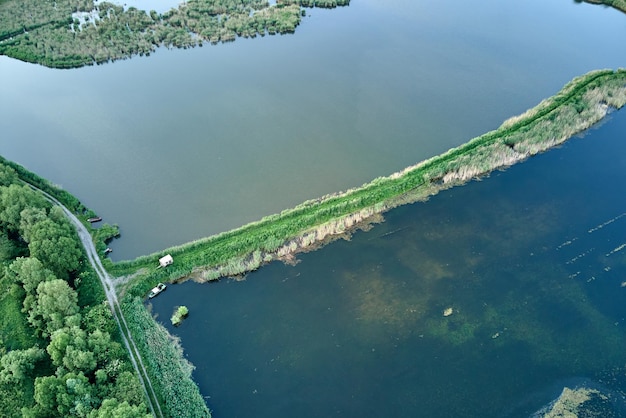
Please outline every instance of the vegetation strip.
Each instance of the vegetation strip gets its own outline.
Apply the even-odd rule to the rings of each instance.
[[[211,280],[225,276],[241,274],[255,269],[266,262],[287,257],[296,252],[308,249],[342,233],[360,223],[401,204],[417,201],[444,189],[517,162],[557,145],[601,120],[611,108],[621,108],[626,102],[626,69],[594,71],[577,78],[564,86],[560,92],[521,115],[504,122],[497,130],[489,132],[447,152],[387,177],[379,178],[356,189],[306,202],[294,208],[230,231],[130,261],[108,264],[107,268],[117,276],[135,275],[124,287],[130,294],[142,296],[157,283],[182,279]],[[167,252],[174,257],[175,263],[165,269],[156,269],[158,258]]]

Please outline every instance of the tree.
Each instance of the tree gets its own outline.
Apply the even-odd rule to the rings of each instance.
[[[119,401],[115,399],[105,399],[98,410],[94,410],[89,414],[89,418],[148,418],[152,416],[146,412],[145,404],[132,406],[126,401],[119,403]]]
[[[98,398],[93,394],[94,389],[87,378],[81,373],[67,373],[61,377],[53,376],[40,377],[35,380],[35,399],[36,405],[31,409],[27,411],[23,411],[24,415],[36,417],[68,417],[72,416],[81,417],[87,417],[92,410],[96,408],[99,403]]]
[[[37,297],[36,291],[39,284],[46,281],[56,280],[54,275],[50,270],[46,269],[38,259],[34,257],[19,257],[9,267],[8,272],[13,275],[12,279],[23,287],[26,294],[23,304],[24,308],[23,311],[28,312],[31,308]]]
[[[59,278],[68,278],[68,272],[74,271],[79,267],[82,254],[76,236],[69,223],[55,221],[49,217],[30,226],[28,232],[24,231],[25,235],[29,237],[29,248],[31,256],[36,257]]]
[[[34,207],[28,207],[20,212],[20,225],[19,229],[21,237],[28,243],[32,241],[31,232],[33,230],[35,230],[35,226],[40,222],[46,220],[48,216],[47,212],[44,208]]]
[[[45,351],[36,347],[32,347],[25,350],[11,350],[0,358],[0,382],[11,384],[22,384],[25,380],[31,376],[36,364],[45,357]]]
[[[127,402],[131,404],[139,405],[143,402],[144,396],[142,388],[136,375],[129,371],[122,371],[117,378],[111,392],[110,396],[122,402]]]
[[[0,164],[0,186],[8,186],[17,182],[19,178],[17,174],[14,169],[4,164]]]
[[[12,184],[10,186],[0,187],[0,221],[5,225],[7,229],[14,232],[19,230],[21,218],[21,212],[25,209],[31,207],[45,208],[50,204],[45,200],[43,196],[24,185]]]
[[[87,336],[84,330],[76,326],[62,328],[57,330],[52,333],[50,342],[46,350],[50,356],[54,365],[60,369],[69,372],[82,372],[86,374],[91,373],[96,367],[96,360],[93,352],[89,349],[87,341]]]
[[[80,324],[80,318],[79,309],[77,303],[77,294],[65,281],[57,279],[50,281],[46,281],[39,284],[37,288],[37,298],[30,311],[28,316],[28,320],[42,336],[49,336],[55,331],[65,326],[76,325]]]
[[[115,359],[122,358],[124,355],[124,351],[121,345],[117,341],[112,341],[109,333],[98,330],[93,331],[95,332],[90,333],[87,339],[87,346],[93,354],[98,366],[102,366]]]
[[[55,376],[46,376],[44,377],[39,377],[35,379],[35,393],[34,397],[36,405],[29,415],[33,416],[61,417],[58,407],[57,395],[64,389],[64,382],[59,378]]]

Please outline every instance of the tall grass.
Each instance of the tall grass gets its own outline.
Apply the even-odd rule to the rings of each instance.
[[[128,298],[122,303],[122,310],[134,339],[141,353],[142,358],[148,369],[152,383],[164,413],[167,417],[178,418],[199,418],[210,417],[211,415],[196,385],[190,377],[194,367],[183,357],[183,352],[178,340],[171,336],[163,326],[154,321],[150,314],[145,308],[139,298]]]
[[[341,233],[362,221],[399,205],[425,198],[441,190],[509,165],[561,143],[568,138],[598,122],[612,108],[621,108],[626,102],[626,69],[594,71],[572,80],[556,94],[518,117],[507,120],[498,129],[477,137],[458,147],[387,177],[379,178],[358,188],[305,202],[298,206],[230,231],[132,260],[107,265],[113,274],[120,276],[141,272],[125,289],[133,294],[144,295],[156,282],[191,277],[203,280],[244,273],[256,268],[265,262],[284,257]],[[175,263],[165,269],[156,269],[158,258],[168,252],[174,257]]]

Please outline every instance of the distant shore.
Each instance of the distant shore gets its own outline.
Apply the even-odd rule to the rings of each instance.
[[[626,13],[626,0],[584,0],[585,2],[593,4],[604,5],[611,7],[612,7],[625,13]]]

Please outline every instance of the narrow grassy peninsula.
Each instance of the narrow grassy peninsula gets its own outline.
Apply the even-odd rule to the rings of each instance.
[[[498,129],[475,138],[460,146],[388,177],[378,178],[356,189],[305,202],[298,206],[237,229],[130,261],[107,265],[116,276],[125,276],[125,294],[141,297],[158,282],[191,279],[205,281],[246,273],[269,261],[290,258],[295,253],[312,249],[363,223],[375,221],[381,213],[403,204],[422,200],[444,189],[461,184],[497,169],[509,166],[557,145],[601,120],[612,109],[621,108],[626,102],[626,69],[594,71],[572,80],[555,95],[519,116],[507,120]],[[159,258],[169,252],[176,262],[165,269],[155,269]]]

